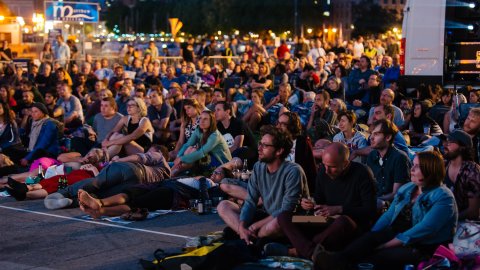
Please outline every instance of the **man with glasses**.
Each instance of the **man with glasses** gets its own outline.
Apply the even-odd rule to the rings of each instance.
[[[394,110],[393,121],[397,127],[399,127],[403,126],[404,122],[404,116],[402,110],[393,104],[393,102],[395,98],[395,94],[393,90],[387,88],[382,91],[380,97],[380,104],[378,105],[387,105],[392,106]],[[374,122],[373,116],[374,114],[374,107],[372,107],[369,112],[369,117],[368,124],[370,124]]]
[[[292,211],[298,203],[301,197],[306,196],[308,192],[305,174],[302,169],[298,164],[285,160],[291,150],[293,143],[289,134],[277,128],[270,126],[266,126],[261,129],[262,136],[258,146],[259,161],[254,165],[253,172],[249,180],[247,190],[248,195],[242,207],[230,201],[224,201],[218,205],[218,210],[219,214],[229,227],[237,233],[247,244],[251,244],[254,239],[268,237],[274,238],[281,235],[281,231],[277,221],[277,217],[281,212],[288,211]],[[263,210],[257,209],[257,205],[261,197],[263,204]]]
[[[394,124],[388,120],[382,119],[374,122],[370,138],[370,147],[373,149],[367,157],[367,165],[373,172],[377,185],[377,209],[380,209],[387,205],[385,203],[392,201],[398,189],[410,179],[410,161],[406,154],[393,146],[394,137],[398,130]]]

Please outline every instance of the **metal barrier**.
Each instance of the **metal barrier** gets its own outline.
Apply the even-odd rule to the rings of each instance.
[[[212,67],[216,64],[220,64],[226,67],[230,61],[238,62],[241,58],[237,56],[209,56],[202,59]],[[113,68],[115,64],[121,64],[123,67],[123,57],[115,54],[106,54],[108,55],[96,56],[92,56],[92,62],[103,60],[101,59],[107,59],[109,63],[110,68]],[[156,60],[167,63],[168,66],[172,66],[179,67],[184,58],[177,56],[159,56]],[[85,56],[82,56],[74,60],[79,67],[86,61]],[[63,61],[60,60],[54,60],[53,64]],[[2,66],[0,61],[0,63],[0,69]]]
[[[159,60],[161,62],[166,62],[168,66],[172,66],[172,65],[176,67],[180,65],[183,60],[183,58],[179,56],[160,56],[156,59]]]
[[[221,64],[224,68],[227,67],[228,63],[232,61],[235,61],[237,64],[240,59],[240,57],[236,56],[210,56],[206,58],[207,63],[212,67],[216,64]]]

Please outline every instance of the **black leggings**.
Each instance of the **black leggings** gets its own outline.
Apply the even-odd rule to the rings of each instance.
[[[158,187],[152,190],[140,187],[132,187],[125,191],[125,192],[129,198],[128,204],[132,209],[137,208],[146,208],[150,211],[160,210],[167,210],[172,208],[175,193],[172,189],[164,187]]]

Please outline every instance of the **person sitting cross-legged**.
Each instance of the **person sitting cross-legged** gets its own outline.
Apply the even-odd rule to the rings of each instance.
[[[404,185],[399,189],[388,211],[383,214],[370,231],[348,245],[343,251],[335,253],[328,251],[322,246],[317,246],[313,256],[314,265],[315,269],[325,270],[336,269],[350,269],[348,265],[362,262],[374,263],[375,269],[403,269],[404,265],[411,264],[415,265],[426,258],[431,258],[438,246],[451,243],[457,226],[458,212],[454,196],[450,190],[442,183],[446,174],[444,160],[438,152],[426,151],[418,153],[414,159],[411,171],[411,182]]]
[[[261,129],[262,137],[258,145],[259,162],[254,165],[253,172],[249,180],[247,190],[248,194],[242,208],[236,204],[230,201],[223,201],[218,205],[217,209],[220,216],[232,230],[239,234],[240,238],[249,244],[256,238],[271,237],[273,238],[281,235],[281,231],[276,217],[283,211],[292,211],[299,201],[302,196],[308,194],[307,182],[305,174],[303,170],[298,164],[284,160],[290,153],[293,143],[289,134],[277,128],[270,126],[266,126]],[[262,197],[264,210],[257,209],[257,203]]]
[[[287,247],[274,243],[265,245],[265,251],[268,255],[299,256],[308,259],[312,258],[316,245],[321,244],[330,250],[339,250],[344,247],[358,234],[369,229],[375,216],[376,208],[375,186],[372,173],[368,167],[359,163],[349,161],[349,150],[347,146],[339,142],[334,142],[325,148],[322,160],[323,165],[317,174],[315,189],[313,195],[316,205],[311,200],[303,198],[300,205],[304,210],[311,211],[316,215],[332,218],[332,224],[319,224],[315,226],[311,224],[296,224],[292,222],[293,211],[284,211],[278,217],[278,221],[283,232],[293,244],[293,248],[288,250]]]

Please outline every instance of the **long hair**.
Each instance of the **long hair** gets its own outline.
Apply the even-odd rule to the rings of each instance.
[[[183,101],[181,113],[181,118],[184,123],[188,123],[189,122],[189,118],[187,114],[186,113],[185,106],[190,106],[194,108],[197,112],[197,113],[199,116],[201,112],[201,108],[200,105],[197,100],[193,99],[184,99]]]
[[[444,179],[446,174],[445,164],[443,158],[439,152],[435,151],[425,151],[417,153],[417,155],[419,162],[420,169],[424,177],[424,181],[427,187],[431,187],[440,186]]]
[[[202,112],[202,114],[206,114],[209,116],[210,120],[210,125],[207,131],[202,131],[203,135],[201,142],[201,145],[204,145],[207,141],[210,135],[215,132],[217,131],[217,126],[215,117],[214,112],[206,110]]]
[[[12,124],[14,121],[14,117],[12,115],[10,108],[8,104],[2,101],[1,100],[0,104],[3,108],[4,113],[3,115],[3,119],[6,125],[7,124]]]

